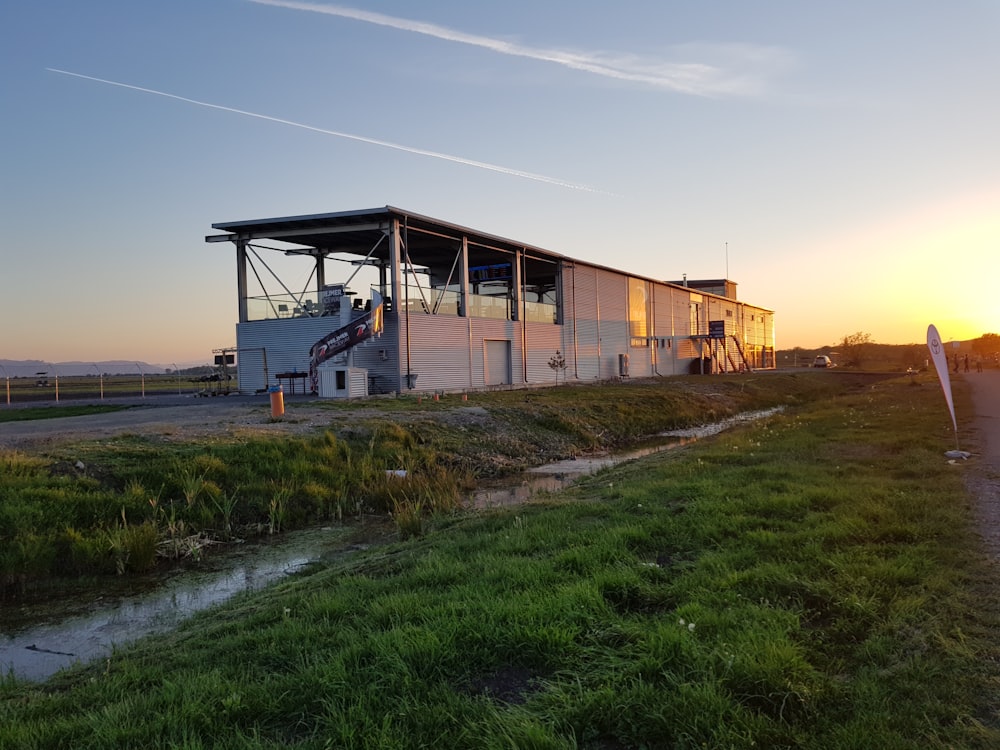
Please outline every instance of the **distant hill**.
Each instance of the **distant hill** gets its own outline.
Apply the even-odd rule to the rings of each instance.
[[[845,349],[843,343],[813,348],[796,347],[776,350],[776,359],[778,367],[809,367],[818,355],[828,355],[836,365],[847,366],[860,363],[863,369],[883,369],[893,371],[904,371],[908,368],[920,369],[929,366],[929,354],[926,344],[921,343],[893,345],[870,342]],[[948,356],[957,355],[982,356],[986,361],[997,362],[1000,348],[995,348],[995,344],[1000,344],[1000,338],[995,334],[986,334],[981,338],[958,341],[950,341],[945,344]]]
[[[42,372],[49,376],[78,376],[103,374],[110,375],[135,374],[162,374],[167,370],[162,366],[141,362],[117,360],[94,362],[71,361],[51,363],[38,360],[10,360],[0,359],[0,376],[17,377],[35,377]]]

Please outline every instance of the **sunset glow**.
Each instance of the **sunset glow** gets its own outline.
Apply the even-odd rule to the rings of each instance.
[[[776,311],[777,348],[824,346],[860,330],[882,344],[920,343],[930,322],[947,341],[1000,332],[1000,156],[995,133],[1000,111],[999,5],[918,3],[919,13],[855,2],[793,6],[769,2],[680,5],[649,0],[594,7],[569,2],[451,5],[383,2],[376,8],[287,0],[252,0],[187,5],[108,2],[98,14],[64,0],[19,5],[6,16],[0,75],[11,116],[0,119],[0,133],[10,148],[3,167],[5,268],[0,277],[0,359],[45,361],[125,359],[164,364],[202,362],[235,339],[236,285],[233,248],[203,243],[214,222],[395,206],[653,279],[733,279],[741,300]],[[272,53],[237,56],[222,39],[264,39]]]

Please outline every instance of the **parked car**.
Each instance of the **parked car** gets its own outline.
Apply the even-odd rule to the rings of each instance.
[[[834,366],[834,364],[829,356],[825,355],[820,355],[815,358],[813,363],[813,367],[822,368],[829,368]]]

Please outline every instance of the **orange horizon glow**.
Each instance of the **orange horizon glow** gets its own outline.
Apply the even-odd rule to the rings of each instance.
[[[1000,276],[1000,188],[967,193],[911,210],[841,235],[832,236],[804,251],[799,249],[776,258],[771,275],[781,279],[781,286],[770,291],[778,301],[759,300],[775,309],[778,348],[817,348],[836,344],[854,332],[869,333],[876,344],[925,344],[927,325],[935,324],[944,341],[965,341],[1000,332],[1000,297],[993,289]]]

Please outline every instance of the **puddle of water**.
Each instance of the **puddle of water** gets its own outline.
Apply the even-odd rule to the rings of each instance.
[[[247,545],[238,552],[209,561],[218,569],[189,571],[169,578],[150,592],[125,592],[100,598],[84,608],[78,602],[67,602],[66,607],[28,608],[33,611],[26,620],[24,611],[5,610],[0,618],[0,672],[38,682],[75,663],[109,657],[114,646],[125,644],[147,635],[169,631],[194,613],[225,601],[237,594],[260,589],[331,553],[343,552],[350,547],[344,541],[351,529],[337,528],[284,534],[280,543]],[[65,609],[80,610],[67,618]],[[46,616],[41,609],[51,610]]]
[[[84,591],[71,600],[56,601],[40,606],[2,608],[0,612],[0,673],[41,682],[71,664],[109,657],[114,647],[150,635],[169,631],[196,612],[221,603],[242,592],[258,590],[327,556],[344,554],[359,547],[346,541],[353,529],[344,527],[287,533],[275,544],[249,544],[234,552],[207,558],[202,568],[146,583],[147,591],[123,590],[97,597]],[[492,486],[482,486],[470,496],[470,505],[476,509],[523,504],[542,492],[562,490],[583,477],[614,465],[678,447],[692,441],[714,435],[736,425],[771,416],[781,408],[745,413],[711,425],[662,433],[657,442],[625,453],[582,457],[533,468],[517,478]]]
[[[712,436],[720,433],[737,425],[748,423],[772,416],[783,411],[784,407],[779,406],[768,409],[741,413],[721,421],[701,426],[664,432],[659,436],[668,437],[698,439]]]
[[[500,507],[525,503],[541,492],[550,492],[565,489],[583,477],[622,463],[676,448],[697,440],[718,434],[737,425],[752,422],[782,412],[783,406],[770,409],[742,413],[716,423],[690,428],[660,433],[652,444],[623,453],[586,456],[555,462],[527,470],[520,479],[518,484],[512,486],[509,479],[495,486],[483,486],[471,494],[470,503],[475,508]]]
[[[493,486],[482,486],[473,492],[470,499],[471,507],[479,509],[523,504],[542,492],[554,492],[567,488],[583,477],[618,464],[675,448],[692,441],[687,438],[671,438],[666,442],[662,442],[624,453],[584,456],[552,463],[529,469],[520,477],[518,485],[510,485],[511,479]]]

